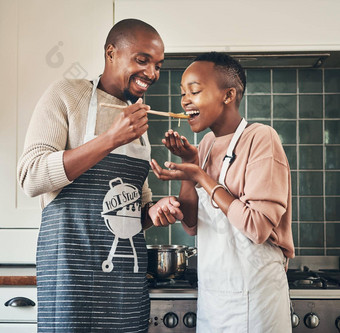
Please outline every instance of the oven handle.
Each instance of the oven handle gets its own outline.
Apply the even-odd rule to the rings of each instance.
[[[15,297],[5,302],[4,306],[20,307],[31,306],[35,306],[35,302],[25,297]]]

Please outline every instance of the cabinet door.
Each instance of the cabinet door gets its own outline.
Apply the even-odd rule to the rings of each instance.
[[[38,234],[39,230],[34,228],[28,229],[17,229],[5,228],[0,230],[0,264],[36,264],[36,249]]]
[[[340,50],[340,43],[339,39],[340,23],[339,17],[340,1],[332,0],[306,0],[292,1],[244,0],[235,2],[223,0],[162,0],[115,0],[115,20],[119,21],[126,17],[134,17],[144,20],[154,26],[159,31],[165,44],[166,53],[198,53],[208,51],[239,52],[305,51],[329,50]]]
[[[17,184],[16,177],[16,165],[22,150],[28,124],[34,108],[39,98],[50,83],[55,80],[63,77],[92,79],[100,74],[104,67],[104,45],[107,34],[113,24],[113,0],[51,0],[47,1],[35,0],[16,0],[10,1],[0,0],[1,87],[0,92],[1,107],[0,112],[0,154],[1,158],[0,169],[0,233],[2,228],[39,228],[41,211],[38,198],[27,198]]]
[[[16,324],[0,323],[0,332],[13,333],[36,333],[37,331],[37,325],[35,324]]]

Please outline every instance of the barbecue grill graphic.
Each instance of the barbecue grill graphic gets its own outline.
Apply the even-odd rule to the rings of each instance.
[[[111,249],[106,260],[103,261],[102,266],[103,272],[110,272],[113,270],[114,266],[112,262],[113,257],[130,257],[134,258],[134,273],[137,273],[139,269],[138,264],[138,259],[132,237],[139,233],[142,227],[140,222],[141,210],[140,203],[136,201],[140,198],[139,190],[134,186],[123,182],[121,178],[115,178],[109,182],[110,189],[105,196],[103,202],[103,211],[101,215],[104,219],[106,226],[115,236]],[[133,254],[115,254],[119,240],[119,238],[124,239],[129,239],[132,249]]]

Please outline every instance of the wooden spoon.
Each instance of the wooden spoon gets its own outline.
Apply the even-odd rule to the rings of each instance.
[[[148,110],[147,113],[162,116],[175,118],[182,119],[186,119],[190,118],[190,116],[183,113],[178,113],[166,112],[162,111]],[[125,105],[120,105],[104,103],[100,103],[100,106],[113,108],[122,109],[128,107]]]

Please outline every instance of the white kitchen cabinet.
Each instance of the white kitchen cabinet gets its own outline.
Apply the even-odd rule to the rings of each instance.
[[[27,127],[33,110],[39,98],[50,83],[55,80],[63,77],[91,79],[101,73],[104,67],[104,45],[107,33],[113,24],[113,0],[75,0],[71,1],[63,0],[18,0],[14,1],[0,0],[1,29],[0,33],[2,78],[0,94],[2,103],[1,112],[1,131],[0,144],[1,162],[0,171],[1,182],[0,197],[1,217],[0,228],[26,227],[39,227],[40,219],[40,206],[37,198],[28,198],[17,185],[16,178],[16,164],[21,154]]]
[[[27,229],[23,229],[5,228],[0,230],[0,264],[35,264],[36,258],[36,248],[39,229],[35,228]]]
[[[0,98],[1,102],[0,115],[0,154],[1,158],[0,169],[0,208],[1,212],[0,225],[0,253],[4,256],[8,253],[7,244],[16,244],[16,233],[8,230],[19,230],[21,234],[27,232],[30,244],[36,241],[36,235],[28,232],[30,228],[37,230],[40,224],[41,211],[38,198],[30,198],[26,196],[17,184],[16,173],[17,162],[22,152],[26,131],[34,108],[39,98],[51,82],[64,77],[92,79],[103,72],[104,64],[104,45],[107,34],[113,24],[113,0],[0,0],[0,42],[1,48],[0,57],[1,75]]]
[[[0,286],[0,323],[11,323],[15,322],[36,323],[37,319],[37,290],[36,286]]]
[[[0,333],[37,333],[37,291],[35,286],[0,286]],[[10,300],[15,301],[17,305],[22,305],[20,306],[6,306]],[[18,303],[20,300],[28,305],[23,306],[23,303]],[[29,305],[30,301],[33,301],[32,305]],[[25,298],[25,300],[21,299]]]
[[[1,324],[0,322],[0,332],[9,333],[36,333],[37,331],[37,324],[12,324],[5,323]]]
[[[115,21],[130,17],[142,19],[154,26],[160,32],[165,44],[165,52],[170,53],[186,53],[210,51],[238,52],[299,51],[323,51],[340,50],[340,41],[339,37],[340,25],[339,13],[340,9],[340,1],[336,0],[288,0],[284,1],[272,0],[242,0],[238,1],[224,0],[142,0],[115,0]]]

